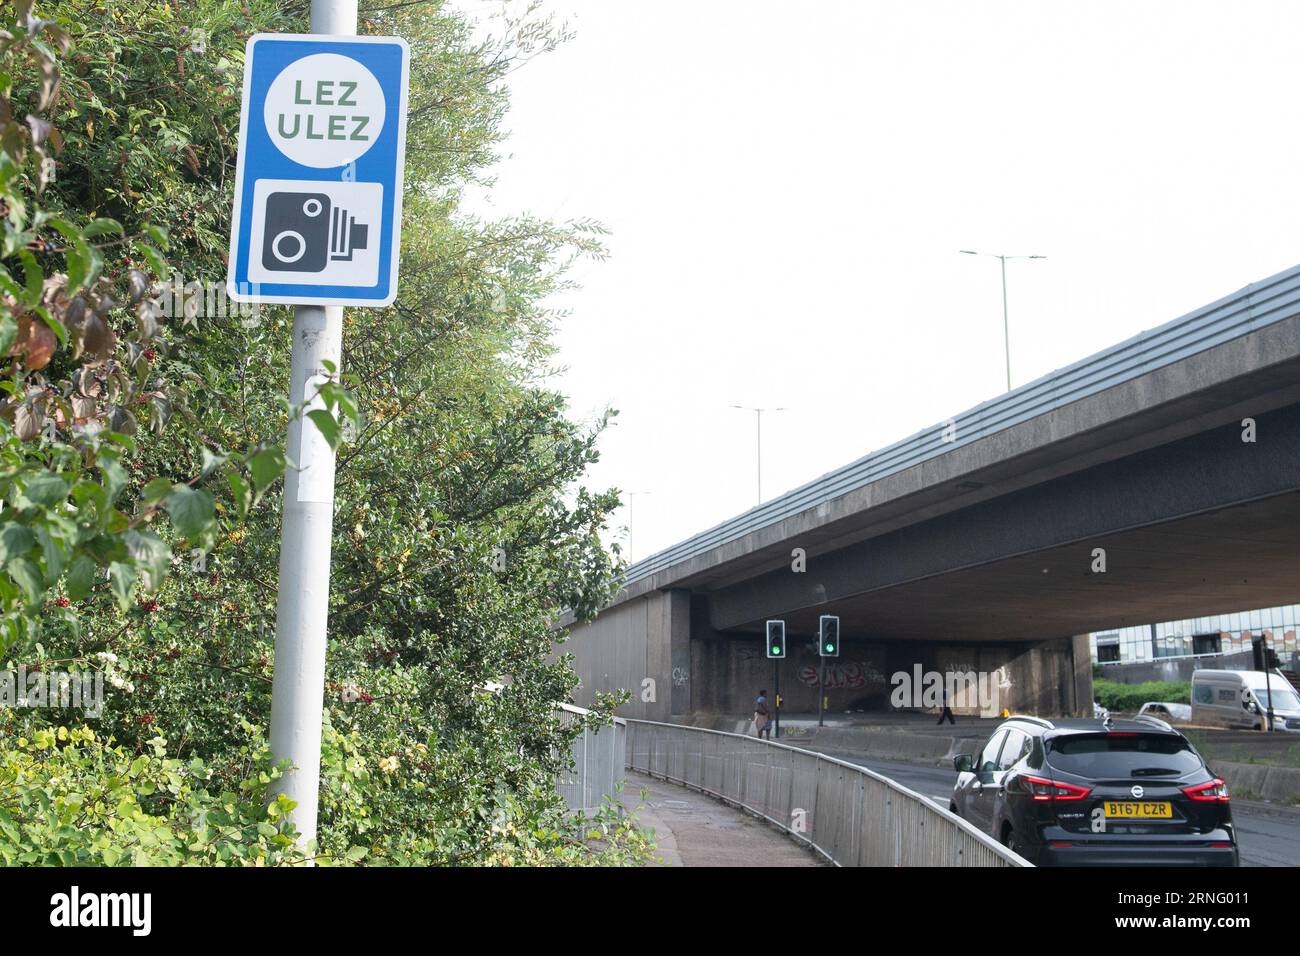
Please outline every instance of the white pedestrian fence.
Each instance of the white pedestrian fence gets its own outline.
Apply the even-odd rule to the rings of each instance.
[[[585,729],[571,744],[572,769],[557,780],[557,790],[571,810],[592,814],[600,808],[605,797],[616,798],[618,784],[622,783],[626,761],[626,747],[627,725],[623,718],[614,718],[614,724],[593,729]],[[567,723],[575,717],[588,715],[589,711],[567,704],[559,704]]]
[[[875,772],[825,755],[757,738],[687,726],[630,719],[626,721],[628,768],[697,790],[758,815],[805,842],[834,864],[842,866],[1027,866],[1032,865],[933,801]]]

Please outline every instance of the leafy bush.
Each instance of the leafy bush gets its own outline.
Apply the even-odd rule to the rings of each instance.
[[[1145,702],[1153,702],[1190,703],[1190,683],[1182,682],[1151,681],[1139,684],[1125,684],[1105,678],[1094,680],[1094,694],[1104,707],[1112,712],[1125,713],[1137,712]]]
[[[259,740],[269,719],[278,549],[285,428],[303,406],[286,403],[292,312],[267,306],[249,323],[208,311],[186,292],[165,309],[171,276],[221,285],[233,176],[244,41],[254,32],[303,32],[305,5],[265,0],[58,0],[41,19],[27,0],[0,11],[0,351],[11,363],[0,390],[0,667],[112,669],[103,715],[77,723],[51,710],[0,711],[0,756],[23,795],[6,806],[0,851],[24,862],[294,862],[281,802],[262,812],[257,797],[273,776]],[[609,807],[593,822],[568,816],[554,788],[579,723],[565,726],[555,708],[577,685],[571,662],[553,655],[559,609],[590,617],[616,587],[621,561],[600,542],[619,495],[580,484],[610,412],[576,423],[551,385],[555,296],[574,257],[602,255],[598,224],[518,218],[482,223],[457,207],[466,185],[486,182],[506,103],[502,81],[515,66],[563,39],[564,31],[528,11],[485,42],[465,19],[436,2],[382,6],[363,14],[362,32],[403,34],[413,49],[400,298],[392,308],[346,312],[343,367],[322,390],[338,459],[318,858],[335,863],[627,863],[646,849],[636,827]],[[603,699],[591,723],[605,720],[615,701]]]
[[[285,816],[292,803],[283,798],[265,806],[262,794],[275,776],[266,747],[248,724],[249,744],[239,751],[241,781],[234,790],[210,790],[213,771],[200,760],[182,761],[168,756],[164,738],[155,737],[140,755],[98,737],[91,728],[61,726],[37,729],[31,737],[7,737],[0,746],[0,865],[270,865],[301,861],[302,855],[294,849],[295,831]]]

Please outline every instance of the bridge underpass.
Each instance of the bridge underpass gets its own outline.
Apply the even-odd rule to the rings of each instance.
[[[1300,268],[1262,282],[879,451],[633,566],[622,594],[593,622],[576,627],[564,650],[574,652],[585,694],[624,687],[634,695],[624,714],[663,720],[690,714],[744,714],[759,686],[771,689],[772,663],[765,659],[760,633],[767,617],[787,620],[789,658],[780,665],[787,710],[816,710],[817,656],[810,645],[819,614],[841,617],[843,654],[829,669],[831,710],[887,706],[890,674],[914,669],[1002,671],[1010,709],[1050,714],[1088,712],[1092,698],[1088,631],[1291,603],[1300,591]]]

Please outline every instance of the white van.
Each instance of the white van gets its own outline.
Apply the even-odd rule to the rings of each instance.
[[[1196,670],[1192,676],[1191,695],[1192,723],[1234,728],[1262,729],[1271,698],[1274,730],[1300,732],[1300,698],[1286,678],[1277,672],[1226,670]]]

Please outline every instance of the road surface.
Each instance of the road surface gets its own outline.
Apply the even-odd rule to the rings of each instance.
[[[1232,813],[1237,832],[1242,866],[1300,866],[1300,809],[1276,806],[1249,801],[1233,800]],[[947,809],[956,775],[954,770],[878,759],[855,754],[825,751],[827,755],[874,770],[938,802]]]

